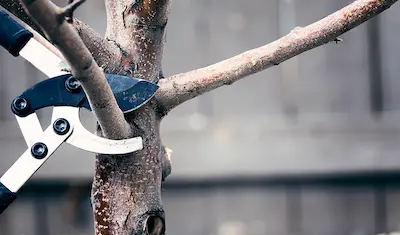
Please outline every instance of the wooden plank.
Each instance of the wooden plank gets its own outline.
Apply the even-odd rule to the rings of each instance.
[[[343,36],[344,42],[340,44],[329,44],[299,56],[299,80],[292,91],[299,105],[301,114],[296,125],[286,121],[282,114],[283,98],[280,68],[274,68],[245,79],[237,84],[217,90],[204,99],[200,97],[186,103],[168,116],[162,127],[164,144],[173,149],[173,173],[169,179],[184,177],[204,178],[239,174],[250,175],[255,174],[260,175],[349,171],[379,169],[400,169],[398,155],[400,151],[397,141],[400,135],[399,114],[394,112],[386,113],[380,123],[374,122],[369,115],[368,75],[365,39],[365,27],[361,26]],[[278,37],[278,7],[276,1],[253,0],[251,4],[236,0],[229,3],[211,0],[206,6],[196,1],[176,0],[173,4],[168,30],[164,61],[166,76],[196,68],[225,58],[272,41]],[[0,171],[4,172],[26,148],[21,134],[9,109],[10,102],[15,95],[32,84],[33,80],[25,75],[35,72],[21,59],[12,57],[0,49],[0,69],[2,96],[0,110],[8,120],[0,123],[0,148],[6,157],[0,158]],[[36,179],[80,177],[91,178],[93,169],[93,155],[66,145],[55,154],[36,175]],[[397,68],[393,61],[399,48],[392,39],[397,38],[385,30],[382,37],[384,48],[385,86],[390,95],[385,94],[392,111],[396,110]],[[301,26],[311,23],[343,6],[346,2],[307,0],[306,4],[296,3],[296,23]],[[388,22],[391,29],[396,27],[394,11],[390,9],[387,14],[383,14],[382,23]],[[84,118],[85,126],[93,130],[93,118],[86,112]],[[198,38],[204,26],[209,27],[210,36]],[[199,111],[199,104],[206,116],[195,117],[191,116]],[[201,15],[209,10],[209,18],[201,21]],[[206,122],[202,128],[195,129],[193,124]],[[79,13],[89,18],[90,10]],[[212,99],[212,112],[204,112],[208,109]],[[310,6],[314,14],[308,14]],[[202,27],[194,27],[196,22]],[[23,69],[15,69],[17,64]]]
[[[386,209],[387,211],[387,220],[388,218],[387,228],[388,232],[395,231],[399,231],[400,229],[400,220],[399,222],[400,214],[400,189],[396,188],[389,188],[387,191],[387,195],[386,197],[387,201],[387,205]]]
[[[365,39],[366,35],[366,25],[362,25],[341,36],[345,42],[337,44],[330,43],[302,54],[298,58],[300,62],[299,67],[299,82],[297,88],[298,93],[299,110],[300,114],[307,113],[319,113],[322,115],[329,116],[335,113],[345,113],[350,115],[357,114],[369,115],[369,111],[368,62],[368,45]],[[297,2],[297,18],[299,26],[304,26],[312,23],[322,18],[347,4],[345,1],[340,2],[325,0],[306,0],[308,1]]]
[[[216,216],[216,221],[218,226],[213,234],[287,234],[286,193],[284,189],[277,188],[273,189],[259,188],[254,188],[250,190],[241,188],[237,188],[235,189],[220,189],[214,200],[215,200],[214,204]]]
[[[307,234],[311,235],[315,234],[322,235],[349,234],[373,234],[374,230],[374,216],[373,218],[374,209],[373,192],[369,189],[356,189],[342,188],[326,189],[322,188],[310,189],[302,189],[302,230],[297,234]]]
[[[163,191],[163,202],[165,211],[168,213],[167,229],[169,234],[191,234],[195,235],[208,234],[212,234],[213,229],[215,228],[216,208],[214,207],[215,195],[213,191],[189,190],[176,190],[178,191],[171,190]],[[183,210],[189,213],[192,212],[190,216],[183,216]]]
[[[204,48],[198,47],[196,38],[198,35],[196,31],[195,23],[198,16],[196,6],[198,1],[192,0],[175,0],[172,5],[167,28],[166,42],[164,50],[163,61],[163,72],[165,77],[180,73],[186,72],[204,66],[204,63],[198,58]],[[181,105],[172,111],[171,114],[165,119],[167,120],[171,118],[171,116],[176,117],[182,116],[187,117],[198,111],[199,99],[193,99]]]
[[[210,53],[208,59],[209,63],[217,62],[243,52],[266,44],[278,38],[277,9],[277,2],[273,1],[253,0],[250,5],[248,2],[237,0],[232,0],[228,3],[221,1],[212,1],[210,21],[211,29]],[[214,113],[216,117],[245,116],[271,115],[281,117],[281,99],[280,95],[281,91],[280,72],[277,66],[266,71],[256,74],[237,82],[230,86],[226,86],[212,92],[214,107]]]
[[[14,203],[14,204],[10,206],[4,214],[8,216],[9,220],[7,226],[9,229],[9,233],[6,235],[32,234],[35,234],[36,226],[35,221],[35,217],[40,215],[35,214],[33,201],[28,200],[24,200],[23,198],[19,198],[18,203]],[[0,229],[2,226],[0,223]]]
[[[398,30],[392,30],[400,27],[399,15],[398,13],[400,9],[400,4],[394,4],[389,10],[384,13],[380,15],[380,29],[382,56],[382,70],[384,85],[383,89],[385,90],[384,96],[385,108],[388,112],[400,112],[400,91],[399,93],[400,81],[399,79],[400,69],[398,57],[400,53],[400,47],[396,38],[400,38],[400,34]]]
[[[282,111],[290,118],[296,118],[298,115],[298,111],[297,96],[296,92],[299,81],[298,77],[299,69],[299,61],[298,57],[294,57],[282,63],[278,66],[280,69],[281,74],[282,92]],[[283,37],[294,28],[297,26],[296,15],[296,6],[295,1],[289,0],[285,1],[278,1],[278,13],[279,37]]]
[[[179,131],[175,130],[163,131],[164,143],[174,151],[172,156],[173,164],[173,174],[167,179],[172,180],[182,177],[201,178],[227,176],[240,174],[245,175],[265,175],[305,173],[329,173],[345,171],[400,169],[398,155],[400,151],[397,139],[400,138],[400,125],[374,125],[363,123],[361,119],[343,126],[329,119],[324,120],[332,125],[322,128],[304,125],[297,128],[289,127],[280,127],[278,123],[271,120],[264,120],[268,125],[250,125],[261,121],[253,121],[246,119],[234,121],[223,120],[211,128],[200,131]],[[92,177],[94,158],[93,154],[65,145],[35,174],[36,179],[50,178],[54,179],[83,177],[88,179]],[[26,148],[25,144],[19,131],[16,122],[3,122],[0,126],[0,148],[3,152],[0,161],[0,172],[4,172],[20,155]],[[84,124],[93,127],[92,122],[89,117]],[[178,126],[182,123],[171,123]],[[229,124],[238,127],[233,129]]]
[[[5,49],[1,47],[0,49],[1,67],[0,78],[2,82],[1,91],[2,96],[1,103],[1,120],[7,120],[14,119],[14,114],[10,111],[10,106],[13,99],[26,89],[28,88],[28,76],[26,68],[27,62],[21,57],[14,57],[8,53]]]

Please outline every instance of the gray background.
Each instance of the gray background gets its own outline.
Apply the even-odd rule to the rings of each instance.
[[[399,4],[395,4],[392,8],[373,20],[343,35],[343,43],[337,44],[331,43],[305,53],[270,69],[244,79],[230,86],[224,87],[187,102],[172,111],[162,123],[163,142],[174,151],[172,155],[173,171],[167,181],[172,183],[187,180],[209,182],[223,178],[229,181],[232,177],[263,178],[293,175],[320,175],[351,173],[395,171],[399,169],[400,109],[399,51]],[[170,234],[290,234],[295,233],[311,235],[337,234],[371,234],[383,229],[394,230],[398,228],[399,208],[397,187],[386,190],[370,185],[362,188],[346,186],[334,187],[298,188],[290,186],[268,186],[228,189],[224,186],[189,189],[173,189],[165,191],[164,202],[167,212]],[[167,31],[167,42],[163,61],[164,75],[168,76],[205,66],[247,50],[269,43],[286,34],[296,26],[305,26],[337,10],[351,2],[342,0],[287,0],[249,1],[173,0]],[[12,99],[21,92],[46,77],[21,58],[14,58],[0,48],[0,149],[3,156],[0,160],[0,172],[5,172],[26,148],[24,141],[9,107]],[[54,180],[72,185],[89,185],[93,172],[94,159],[92,155],[65,145],[35,175],[33,181]],[[35,200],[27,196],[13,206],[0,226],[0,234],[34,234]],[[57,200],[66,200],[56,195],[54,199],[40,200],[48,210],[50,221],[49,234],[80,234],[78,226],[64,218]],[[102,1],[87,1],[75,14],[103,35],[105,31],[104,5]],[[86,111],[82,116],[87,129],[94,130],[93,118]],[[381,216],[378,212],[382,206],[389,210],[384,212],[384,225],[377,229]],[[45,126],[49,125],[49,110],[40,113]],[[90,219],[81,230],[91,234]],[[16,225],[21,217],[26,221],[19,232]],[[87,196],[83,207],[90,212]],[[295,210],[288,198],[294,199]],[[377,199],[384,197],[384,205]]]

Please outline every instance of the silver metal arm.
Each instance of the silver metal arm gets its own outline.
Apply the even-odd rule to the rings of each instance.
[[[62,106],[60,107],[54,107],[53,109],[52,122],[59,118],[66,118],[69,122],[74,123],[74,131],[65,142],[79,148],[91,152],[95,153],[108,154],[123,154],[132,152],[143,149],[142,138],[138,137],[128,139],[120,140],[113,140],[104,138],[97,136],[90,132],[84,127],[80,121],[79,116],[79,108],[73,107]]]
[[[25,117],[20,117],[15,115],[17,121],[26,143],[28,147],[35,143],[38,138],[38,134],[42,133],[43,131],[42,127],[36,113],[33,113]]]
[[[64,106],[53,107],[51,123],[54,123],[57,119],[62,118],[66,119],[69,123],[73,123],[74,131],[65,141],[67,143],[83,150],[94,153],[107,154],[124,154],[143,149],[142,137],[137,137],[121,140],[113,140],[100,137],[95,135],[86,129],[82,124],[79,117],[80,108]],[[36,113],[34,113],[25,117],[20,117],[16,116],[19,126],[27,144],[29,146],[38,141],[39,136],[38,133],[42,133],[43,131]]]
[[[58,134],[54,131],[53,126],[49,126],[45,131],[41,133],[37,133],[36,143],[32,144],[12,166],[8,170],[0,179],[0,183],[7,187],[11,192],[17,192],[47,160],[62,144],[72,133],[74,128],[73,123],[71,123],[69,129],[63,134]]]

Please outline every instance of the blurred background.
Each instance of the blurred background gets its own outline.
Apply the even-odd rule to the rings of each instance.
[[[174,151],[172,155],[172,173],[163,186],[163,198],[167,219],[167,234],[216,235],[367,235],[400,230],[400,121],[400,69],[399,18],[400,4],[395,4],[391,9],[341,37],[344,41],[338,44],[331,43],[305,53],[277,66],[187,102],[172,111],[162,123],[163,142]],[[304,26],[318,20],[352,2],[348,0],[235,0],[223,1],[201,0],[173,0],[167,31],[167,40],[163,63],[165,76],[196,69],[270,42],[286,34],[296,26]],[[93,173],[94,155],[64,145],[37,173],[22,190],[19,199],[0,218],[0,235],[93,235],[93,225],[89,195]],[[21,92],[46,77],[21,58],[14,58],[0,48],[0,174],[4,173],[27,148],[10,108],[11,100]],[[105,32],[105,10],[103,2],[93,0],[85,3],[76,13],[77,17],[101,33]],[[83,113],[87,129],[94,130],[94,120],[88,113]],[[49,125],[50,110],[45,110],[39,114],[43,119],[43,125]],[[65,1],[54,1],[61,6]]]

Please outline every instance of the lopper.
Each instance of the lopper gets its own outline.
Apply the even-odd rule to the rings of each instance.
[[[36,40],[31,32],[11,18],[9,14],[0,9],[0,45],[6,49],[13,57],[21,56],[50,78],[40,82],[23,92],[12,101],[11,110],[16,118],[28,148],[6,172],[0,177],[0,214],[4,212],[15,200],[20,189],[62,144],[66,143],[89,152],[104,154],[121,154],[133,152],[143,148],[142,137],[120,140],[111,140],[97,136],[86,129],[81,123],[79,113],[82,108],[91,111],[89,103],[79,81],[66,71],[67,64],[56,55]],[[121,110],[125,113],[136,110],[150,100],[155,94],[158,89],[158,85],[148,81],[119,75],[105,73],[106,78]],[[53,107],[51,123],[44,131],[35,112],[45,107]]]

